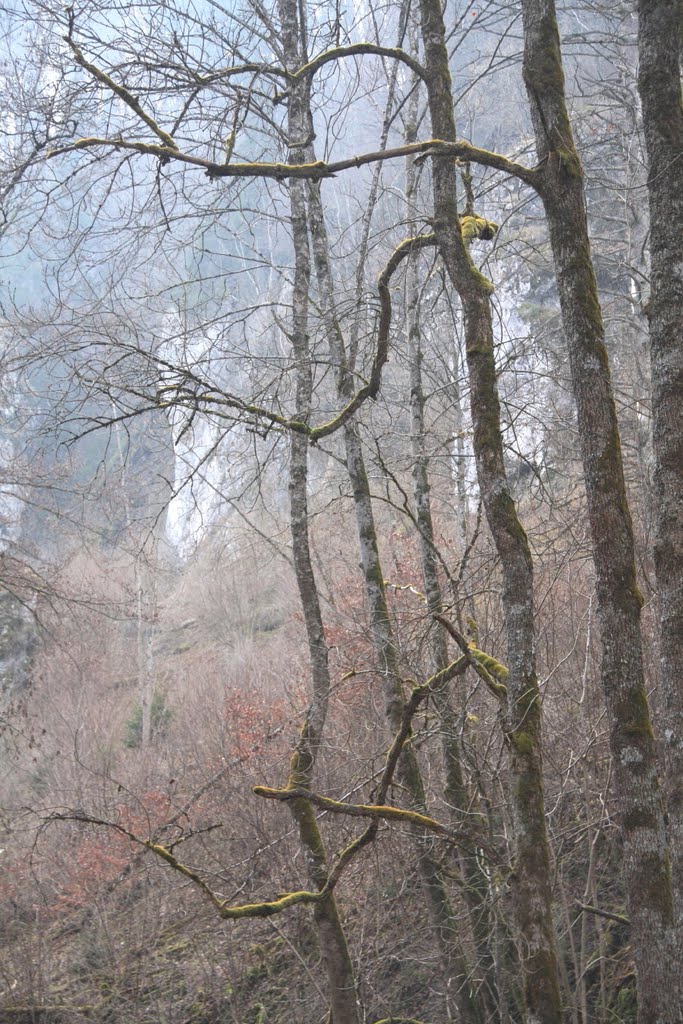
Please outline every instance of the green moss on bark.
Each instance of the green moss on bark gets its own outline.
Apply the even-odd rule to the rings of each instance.
[[[628,694],[621,697],[616,703],[614,710],[615,721],[619,724],[619,731],[628,738],[645,740],[649,742],[654,741],[654,736],[646,693],[640,688],[633,688]]]
[[[526,732],[518,731],[510,735],[510,741],[519,754],[525,755],[533,753],[535,746],[535,741],[532,735]]]

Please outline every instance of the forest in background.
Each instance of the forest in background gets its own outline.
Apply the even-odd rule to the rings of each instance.
[[[680,0],[519,0],[391,0],[383,6],[297,0],[161,2],[11,0],[2,10],[0,149],[0,539],[0,1021],[10,1024],[618,1024],[679,1024],[683,1019],[683,340],[683,132]]]

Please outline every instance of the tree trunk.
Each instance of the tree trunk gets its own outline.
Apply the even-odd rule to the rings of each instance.
[[[670,862],[658,779],[657,752],[650,717],[642,663],[640,620],[642,598],[637,586],[633,534],[625,488],[621,450],[599,301],[588,236],[582,167],[573,139],[565,101],[559,34],[552,0],[524,0],[524,74],[534,127],[541,180],[539,188],[548,222],[576,404],[596,573],[596,585],[603,651],[601,676],[610,722],[610,740],[615,769],[615,786],[624,838],[624,875],[637,971],[640,1022],[680,1020],[678,989],[680,965],[673,956],[673,914]]]
[[[651,292],[646,309],[649,322],[651,351],[653,440],[655,459],[656,534],[654,553],[660,608],[661,699],[666,779],[666,797],[672,855],[675,905],[678,913],[678,952],[683,956],[683,421],[681,409],[683,390],[683,266],[680,247],[683,243],[683,111],[681,100],[679,48],[683,34],[683,5],[680,0],[639,0],[639,87],[649,167],[648,184],[650,227]]]
[[[315,761],[325,724],[330,688],[328,656],[318,593],[310,554],[308,500],[308,438],[294,432],[291,436],[289,490],[293,559],[308,641],[312,683],[312,697],[298,741],[290,762],[289,787],[312,789]],[[296,367],[296,417],[306,422],[310,415],[313,382],[308,339],[308,313],[311,272],[305,183],[292,180],[289,185],[290,209],[295,261],[292,304],[293,318],[291,339]],[[354,974],[345,934],[332,893],[313,907],[318,939],[327,974],[332,1024],[359,1024],[359,1015]],[[312,885],[322,890],[328,879],[325,849],[312,805],[307,800],[295,800],[290,806],[306,856],[307,872]],[[301,147],[295,146],[308,132],[308,87],[305,83],[291,88],[288,110],[288,129],[293,162],[301,159]],[[283,48],[288,67],[295,68],[305,61],[298,32],[298,9],[295,0],[281,0]]]
[[[392,731],[397,732],[400,726],[405,702],[396,649],[387,604],[368,479],[356,425],[347,425],[344,432],[347,467],[351,481],[359,536],[361,560],[376,658],[384,684],[386,715]],[[457,921],[451,908],[448,893],[436,859],[431,850],[432,841],[428,838],[418,837],[418,870],[430,917],[438,939],[443,959],[443,971],[462,1024],[476,1024],[480,1018],[470,987],[469,969],[460,939]],[[424,813],[426,809],[426,797],[415,750],[408,742],[404,747],[398,765],[398,778],[407,792],[413,808]]]
[[[418,254],[413,252],[407,259],[406,280],[408,353],[410,369],[410,401],[415,513],[423,581],[428,610],[432,614],[444,612],[430,497],[429,459],[425,449],[425,401],[422,378],[423,353],[419,303]],[[459,858],[459,866],[476,954],[477,968],[477,995],[486,1016],[494,1014],[496,1001],[494,959],[491,947],[493,933],[488,900],[488,881],[476,858],[469,853]],[[452,682],[446,682],[431,698],[440,722],[441,746],[445,771],[444,792],[451,820],[455,825],[472,812],[471,800],[463,773],[459,736],[459,717],[452,691]],[[431,658],[430,672],[434,674],[446,667],[449,661],[447,638],[444,630],[432,622],[430,636]],[[406,201],[409,208],[415,208],[417,179],[413,160],[408,159],[406,167]],[[410,103],[406,142],[415,142],[416,134],[418,89],[416,88]],[[410,226],[410,236],[417,234],[417,225]]]
[[[457,206],[455,173],[451,159],[433,158],[434,228],[447,271],[460,297],[464,314],[467,362],[470,378],[474,449],[478,480],[487,518],[501,562],[509,665],[507,723],[511,762],[511,798],[515,823],[515,873],[513,881],[516,916],[521,939],[528,1023],[559,1024],[561,1017],[557,951],[552,916],[549,850],[545,823],[541,742],[541,709],[535,669],[532,563],[527,538],[519,520],[505,475],[490,303],[491,284],[475,269],[462,236]],[[456,137],[444,25],[439,0],[421,0],[424,57],[433,137],[454,142]]]
[[[351,483],[359,537],[361,560],[376,658],[384,683],[387,720],[394,734],[400,728],[404,703],[404,693],[387,605],[369,483],[357,425],[351,420],[343,428],[347,470]],[[449,994],[463,1024],[478,1024],[479,1017],[470,987],[470,972],[460,936],[458,923],[451,907],[448,892],[436,858],[432,852],[432,840],[417,835],[418,871],[430,919],[441,950],[444,976]],[[332,362],[336,369],[337,393],[343,405],[353,394],[353,380],[348,368],[349,359],[342,330],[335,316],[334,288],[329,259],[329,247],[319,184],[311,182],[308,186],[308,210],[313,256]],[[415,809],[426,811],[426,799],[419,766],[414,749],[408,742],[403,749],[398,766],[398,775]],[[310,142],[299,159],[315,160],[314,146]]]

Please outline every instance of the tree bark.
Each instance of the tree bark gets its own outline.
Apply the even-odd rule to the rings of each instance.
[[[406,274],[407,332],[410,372],[410,400],[415,514],[423,582],[428,610],[432,614],[444,612],[430,495],[429,460],[425,446],[425,399],[422,376],[423,349],[420,322],[420,291],[418,271],[418,252],[408,256]],[[475,985],[485,1016],[494,1014],[498,996],[495,983],[494,959],[491,946],[493,933],[488,896],[488,881],[475,856],[460,854],[459,866],[476,954],[477,967]],[[450,683],[445,683],[431,698],[440,722],[441,746],[445,773],[444,790],[451,820],[455,824],[472,812],[472,802],[463,772],[459,735],[459,717]],[[431,662],[430,672],[434,674],[446,667],[449,660],[446,632],[432,621],[430,634]],[[406,201],[409,208],[416,208],[417,177],[414,162],[408,159],[406,166]],[[405,142],[414,142],[416,137],[418,87],[411,97]],[[418,226],[410,223],[410,233],[414,238]]]
[[[290,465],[289,488],[293,559],[307,636],[311,668],[312,696],[296,747],[291,757],[288,786],[313,790],[314,767],[326,719],[330,687],[328,654],[319,599],[310,552],[308,498],[308,438],[292,432],[290,443]],[[310,415],[313,383],[308,338],[309,302],[311,267],[305,182],[291,181],[289,185],[290,210],[295,262],[292,300],[293,310],[291,338],[296,369],[296,417],[306,422]],[[332,1024],[359,1024],[359,1013],[354,974],[346,938],[333,893],[314,905],[314,916],[320,948],[327,973]],[[290,806],[306,856],[307,872],[311,885],[323,889],[328,879],[326,853],[314,810],[309,800],[297,799]],[[308,132],[309,95],[307,83],[292,86],[288,107],[288,130],[293,162],[301,159],[301,147],[295,146]],[[297,0],[281,0],[282,40],[288,68],[295,68],[305,61],[298,25]]]
[[[562,1020],[556,943],[552,914],[549,849],[545,822],[541,738],[541,709],[535,668],[533,583],[532,562],[526,534],[519,520],[506,478],[495,367],[490,298],[492,285],[475,269],[463,238],[457,208],[456,183],[452,160],[433,158],[434,226],[442,258],[462,303],[474,433],[473,441],[478,480],[487,519],[501,562],[503,578],[502,598],[506,624],[509,675],[508,682],[507,733],[510,746],[511,795],[515,824],[515,852],[514,899],[524,973],[527,1021],[531,1024],[558,1024]],[[420,7],[432,135],[445,141],[455,141],[456,136],[444,24],[439,0],[421,0]]]
[[[361,562],[365,583],[374,648],[379,671],[384,681],[386,716],[393,734],[397,732],[401,723],[405,701],[396,648],[387,603],[369,485],[359,435],[355,425],[348,425],[345,429],[346,462],[351,482],[359,537]],[[477,1024],[480,1018],[471,988],[470,971],[460,938],[458,926],[430,839],[418,836],[418,870],[431,921],[436,933],[443,960],[443,971],[462,1024]],[[424,813],[426,809],[426,797],[416,753],[412,744],[408,743],[403,748],[398,765],[398,777],[409,796],[411,807]]]
[[[346,465],[351,484],[359,538],[361,562],[376,659],[384,684],[386,715],[392,733],[396,734],[401,724],[405,701],[396,648],[388,610],[370,489],[358,426],[353,420],[343,426]],[[471,988],[470,970],[461,940],[458,924],[438,862],[432,850],[433,841],[416,832],[418,871],[429,915],[441,952],[448,997],[456,1008],[462,1024],[479,1024],[480,1019]],[[311,182],[308,186],[308,209],[313,257],[332,363],[335,367],[338,397],[344,405],[353,394],[353,380],[349,368],[349,358],[342,329],[335,315],[334,288],[329,257],[329,246],[319,183]],[[425,812],[426,799],[416,752],[408,742],[402,750],[398,766],[398,777],[408,794],[413,808]],[[312,142],[304,150],[305,160],[316,160]],[[313,137],[309,110],[309,138]]]
[[[642,599],[637,584],[632,524],[626,495],[620,440],[587,225],[582,165],[575,147],[566,106],[559,34],[553,0],[522,0],[525,43],[523,71],[536,139],[540,193],[548,223],[576,405],[596,574],[596,588],[603,650],[601,676],[610,722],[610,740],[624,843],[624,875],[637,971],[640,1022],[680,1021],[679,983],[680,965],[673,955],[673,911],[670,861],[658,777],[657,750],[651,722],[643,670],[640,625]]]
[[[666,780],[666,799],[672,855],[675,906],[678,914],[678,953],[683,957],[683,421],[681,407],[683,392],[683,257],[683,116],[679,54],[683,30],[683,3],[679,0],[639,0],[639,72],[638,81],[648,160],[648,189],[650,220],[651,291],[646,310],[649,322],[651,352],[653,441],[655,460],[656,535],[654,553],[660,612],[661,700]]]

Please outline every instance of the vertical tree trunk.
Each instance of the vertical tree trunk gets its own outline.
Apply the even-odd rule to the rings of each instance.
[[[386,713],[392,732],[397,732],[401,724],[404,705],[404,696],[396,649],[387,604],[369,484],[357,428],[352,425],[345,428],[346,463],[351,482],[359,536],[362,569],[364,576],[375,654],[384,683]],[[458,925],[452,910],[447,890],[429,840],[421,837],[417,839],[419,873],[430,917],[438,939],[443,960],[443,970],[462,1024],[476,1024],[480,1018],[477,1006],[470,989],[469,969],[460,938]],[[412,808],[425,812],[426,796],[414,747],[408,743],[404,746],[398,765],[398,777],[408,794]]]
[[[532,561],[527,540],[508,487],[504,464],[490,303],[491,284],[475,269],[463,239],[457,209],[455,174],[451,160],[433,158],[434,224],[441,255],[462,303],[465,325],[466,353],[470,379],[475,458],[479,485],[488,521],[501,562],[508,652],[508,730],[511,764],[511,798],[515,823],[515,876],[513,881],[516,915],[522,946],[528,1024],[559,1024],[561,1017],[557,951],[552,916],[549,851],[545,822],[542,770],[541,709],[535,669]],[[424,53],[433,137],[449,141],[456,139],[445,32],[439,0],[420,0]]]
[[[294,432],[291,437],[289,490],[293,559],[308,641],[312,683],[312,697],[296,748],[292,754],[288,785],[312,790],[315,760],[320,744],[327,713],[330,684],[328,656],[318,593],[310,554],[308,500],[308,438]],[[296,367],[296,416],[305,422],[310,415],[313,382],[308,339],[308,313],[311,270],[305,183],[291,180],[289,187],[291,219],[295,261],[292,303],[293,307],[292,342]],[[345,935],[333,893],[315,905],[314,913],[319,943],[327,973],[332,1024],[358,1024],[359,1018],[354,975]],[[307,800],[292,801],[291,808],[306,855],[307,872],[312,885],[322,890],[328,878],[325,849],[313,808]],[[291,88],[288,110],[288,130],[293,162],[301,159],[301,140],[307,136],[309,103],[307,83]],[[294,68],[306,61],[302,45],[296,0],[281,0],[282,38],[287,67]]]
[[[387,604],[369,484],[358,426],[352,420],[343,427],[346,464],[351,484],[359,537],[361,560],[376,658],[384,683],[387,720],[393,733],[397,732],[401,724],[404,701],[403,687]],[[471,990],[470,972],[459,932],[459,928],[437,860],[432,851],[432,840],[417,836],[418,869],[429,916],[440,947],[449,998],[456,1008],[462,1024],[479,1024],[479,1015]],[[348,368],[349,359],[341,326],[335,316],[334,288],[329,259],[329,247],[319,183],[308,183],[308,217],[314,263],[332,362],[336,370],[337,393],[344,405],[353,394],[353,380]],[[425,810],[426,798],[416,754],[412,745],[406,744],[399,759],[398,776],[415,808]],[[309,161],[316,160],[312,141],[298,150],[298,159]],[[308,139],[313,139],[310,107],[308,113]]]
[[[289,490],[293,559],[308,641],[312,683],[312,697],[290,765],[289,786],[312,789],[316,755],[319,748],[326,718],[330,685],[328,655],[318,594],[311,560],[308,527],[307,473],[308,441],[305,436],[294,433],[291,438]],[[320,947],[326,966],[329,988],[332,1021],[336,1024],[358,1024],[359,1019],[354,976],[346,939],[334,896],[330,894],[326,899],[315,905],[314,912]],[[299,195],[292,198],[292,219],[295,237],[294,328],[292,335],[297,367],[297,416],[303,420],[309,415],[312,380],[306,333],[306,308],[308,300],[308,267],[302,268],[308,257],[303,185],[292,183],[291,190]],[[313,885],[320,889],[327,883],[327,867],[324,846],[313,808],[307,800],[296,800],[290,806],[305,850],[309,877]],[[301,246],[305,243],[307,252],[303,257]]]
[[[159,538],[155,528],[149,538],[142,543],[140,551],[136,554],[133,567],[136,598],[136,662],[140,716],[140,746],[144,751],[149,748],[152,737],[152,706],[154,695],[154,641],[157,630],[157,588],[154,570],[158,563]],[[114,429],[121,474],[121,498],[125,519],[125,526],[128,531],[135,525],[129,494],[128,469],[128,456],[124,448],[120,428],[117,423]]]
[[[146,750],[150,744],[152,736],[152,708],[154,696],[154,668],[153,643],[157,613],[155,592],[156,586],[153,576],[144,560],[146,556],[144,552],[135,559],[134,571],[136,592],[138,689],[141,713],[141,725],[140,742],[141,748]],[[152,547],[156,549],[155,542]]]
[[[655,458],[656,537],[655,544],[655,565],[660,607],[661,699],[666,779],[666,797],[673,862],[674,895],[678,916],[678,953],[683,959],[683,412],[683,255],[683,108],[681,102],[680,44],[683,37],[683,3],[679,0],[639,0],[639,87],[649,167],[648,180],[650,227],[651,291],[647,308],[651,349],[653,439]]]
[[[419,301],[418,256],[416,252],[408,256],[406,274],[407,332],[410,373],[411,442],[413,458],[414,502],[423,582],[428,609],[432,615],[444,611],[430,498],[429,460],[425,447],[425,401],[422,377],[423,356]],[[486,1016],[495,1013],[496,992],[494,962],[491,946],[492,936],[487,880],[475,857],[469,854],[460,858],[460,869],[476,954],[477,995]],[[445,770],[444,794],[449,806],[451,820],[455,824],[471,811],[471,800],[463,773],[459,736],[459,717],[452,692],[452,683],[446,683],[433,696],[432,700],[440,722],[442,756]],[[431,671],[434,675],[449,664],[446,632],[432,622],[430,639],[431,653]],[[417,179],[414,163],[410,158],[406,164],[406,201],[409,208],[415,208]],[[407,144],[415,141],[419,90],[415,88],[410,102],[406,139]],[[417,234],[417,225],[410,224],[410,236]]]
[[[626,496],[622,458],[600,308],[588,234],[581,162],[574,144],[566,107],[559,35],[553,0],[522,0],[525,42],[523,71],[532,113],[541,178],[540,191],[548,222],[577,411],[596,574],[597,599],[603,649],[602,682],[610,720],[610,740],[615,769],[615,784],[624,838],[624,874],[637,970],[640,1022],[670,1022],[681,1019],[678,986],[681,965],[673,956],[673,912],[670,863],[658,780],[657,751],[651,723],[643,671],[640,626],[641,596],[637,586],[632,524]]]

